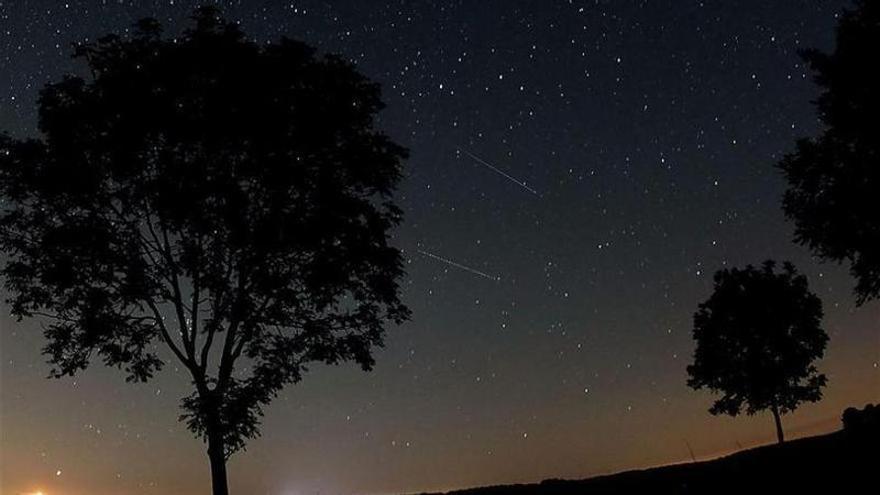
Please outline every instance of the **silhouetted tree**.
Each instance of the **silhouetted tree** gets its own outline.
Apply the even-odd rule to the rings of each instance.
[[[786,156],[779,164],[787,179],[789,187],[784,196],[785,215],[795,223],[795,240],[826,260],[849,262],[851,272],[857,281],[855,291],[859,305],[880,295],[880,195],[880,112],[880,71],[877,67],[880,42],[880,1],[856,1],[857,8],[842,15],[837,32],[837,48],[831,55],[812,50],[802,52],[802,56],[815,73],[815,80],[824,91],[816,102],[820,119],[826,128],[818,138],[798,140],[796,152]]]
[[[183,421],[208,444],[214,494],[227,494],[226,460],[257,435],[261,411],[284,386],[300,380],[309,362],[336,363],[352,360],[367,370],[373,365],[372,348],[382,344],[385,324],[403,322],[410,313],[399,299],[398,279],[403,275],[401,253],[389,244],[389,232],[400,220],[400,212],[390,198],[400,178],[405,150],[373,128],[374,116],[382,107],[379,88],[338,57],[317,55],[309,45],[286,39],[270,45],[247,40],[235,24],[225,22],[214,9],[197,9],[192,27],[176,40],[163,39],[157,22],[143,19],[130,37],[107,36],[77,48],[75,55],[87,60],[91,78],[68,76],[42,90],[39,106],[41,138],[28,140],[0,139],[0,188],[4,201],[0,215],[0,247],[8,256],[2,271],[14,316],[44,318],[47,354],[54,378],[77,373],[95,359],[126,371],[128,381],[148,381],[172,354],[191,375],[194,392],[182,400]]]
[[[822,356],[829,337],[820,326],[823,313],[820,299],[808,290],[806,277],[798,274],[793,265],[785,263],[780,273],[774,271],[775,263],[767,260],[760,269],[749,265],[742,269],[726,269],[715,272],[714,291],[708,300],[701,304],[694,316],[693,334],[696,345],[693,364],[687,367],[689,386],[695,389],[707,388],[722,395],[709,410],[712,414],[728,414],[734,417],[743,410],[750,415],[762,410],[770,410],[774,417],[778,441],[784,441],[780,415],[795,409],[803,401],[815,402],[821,398],[821,388],[826,384],[826,377],[818,372],[813,362]]]

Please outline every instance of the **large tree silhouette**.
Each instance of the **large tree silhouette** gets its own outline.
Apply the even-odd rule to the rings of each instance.
[[[701,304],[694,316],[693,334],[696,344],[693,364],[686,369],[689,375],[688,385],[695,389],[707,388],[722,395],[710,409],[711,413],[735,416],[743,410],[750,415],[763,410],[770,410],[774,417],[778,441],[782,444],[784,437],[780,415],[795,410],[800,402],[815,402],[821,398],[821,388],[826,384],[826,377],[818,372],[813,362],[822,356],[829,337],[820,326],[823,314],[821,300],[809,291],[806,278],[798,274],[793,265],[785,263],[781,271],[776,273],[774,261],[766,261],[760,269],[749,265],[742,269],[726,269],[715,272],[714,291],[708,300]]]
[[[68,76],[42,90],[39,106],[41,138],[25,140],[0,137],[0,246],[7,256],[3,271],[11,312],[19,318],[42,317],[53,377],[73,375],[95,360],[124,370],[129,381],[148,381],[168,359],[177,359],[190,374],[194,391],[182,400],[182,420],[207,443],[214,494],[227,494],[226,459],[257,434],[262,409],[285,385],[299,381],[310,362],[335,363],[352,360],[367,370],[373,365],[372,348],[382,344],[385,325],[402,323],[410,314],[399,298],[398,282],[403,272],[400,252],[389,244],[389,232],[401,219],[391,195],[400,178],[405,150],[373,128],[374,116],[382,107],[379,88],[338,57],[317,55],[307,44],[285,39],[273,44],[249,42],[235,24],[225,22],[214,9],[197,9],[192,27],[176,40],[164,39],[155,20],[141,20],[131,37],[108,36],[78,47],[75,55],[86,60],[91,78]]]
[[[833,53],[825,54],[815,50],[804,51],[802,56],[815,73],[815,81],[824,90],[816,102],[819,116],[825,128],[820,137],[798,140],[796,152],[786,156],[779,164],[788,181],[789,187],[784,196],[785,215],[795,223],[795,240],[826,260],[849,263],[852,275],[858,280],[855,291],[859,305],[880,295],[880,197],[877,193],[880,188],[880,90],[880,71],[877,67],[880,42],[880,3],[873,1],[856,1],[857,8],[842,15],[837,32],[837,46]]]

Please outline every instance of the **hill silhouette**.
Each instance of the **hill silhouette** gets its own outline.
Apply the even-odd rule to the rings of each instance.
[[[658,493],[665,494],[708,494],[779,493],[794,494],[871,492],[870,486],[880,487],[880,406],[867,405],[863,410],[848,408],[843,415],[843,429],[832,433],[744,450],[718,459],[625,472],[580,480],[546,480],[540,483],[481,487],[448,492],[447,495],[590,495]]]

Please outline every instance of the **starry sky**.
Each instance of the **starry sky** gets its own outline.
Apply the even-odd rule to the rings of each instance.
[[[783,180],[773,166],[798,137],[816,134],[819,125],[810,102],[818,93],[795,51],[809,46],[829,50],[843,1],[612,0],[219,1],[228,19],[239,21],[247,35],[265,42],[288,36],[344,56],[382,86],[386,104],[379,125],[412,152],[397,199],[407,216],[394,238],[407,257],[404,299],[413,311],[412,322],[390,329],[372,374],[352,366],[318,367],[269,406],[261,437],[230,461],[232,493],[292,495],[411,492],[594,474],[704,458],[773,440],[771,415],[734,418],[709,416],[710,394],[687,389],[685,369],[692,353],[691,318],[697,304],[709,296],[713,271],[772,258],[792,260],[808,277],[812,288],[824,301],[830,344],[820,369],[830,377],[824,400],[783,419],[791,437],[835,429],[841,409],[877,400],[880,390],[880,306],[875,302],[856,308],[846,267],[820,263],[791,241],[792,230],[780,209]],[[188,393],[187,373],[170,366],[147,385],[127,385],[119,372],[96,365],[74,379],[47,380],[38,322],[15,322],[3,307],[0,326],[0,492],[17,495],[41,490],[45,495],[173,494],[203,493],[209,484],[204,447],[177,420],[179,398]],[[69,57],[71,42],[126,30],[138,17],[156,16],[171,37],[182,30],[195,2],[0,0],[0,128],[18,137],[35,135],[37,94],[42,85],[84,67]]]

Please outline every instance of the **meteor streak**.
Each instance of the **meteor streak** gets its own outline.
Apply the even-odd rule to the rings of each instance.
[[[500,281],[500,277],[493,276],[486,273],[453,261],[429,252],[422,250],[416,250],[421,254],[451,266],[467,271],[476,275],[496,281]]]
[[[535,190],[531,188],[523,182],[513,177],[489,163],[481,158],[466,150],[461,150],[461,151],[480,164],[486,167],[533,194],[536,196],[540,197],[540,194]]]

